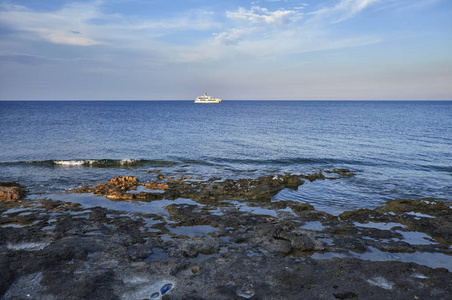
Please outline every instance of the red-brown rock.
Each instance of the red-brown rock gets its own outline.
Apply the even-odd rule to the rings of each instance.
[[[19,185],[15,183],[0,183],[0,201],[4,201],[9,202],[19,200],[24,195],[23,191]]]

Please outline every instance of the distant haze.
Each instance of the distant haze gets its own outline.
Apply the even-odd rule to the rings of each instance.
[[[452,100],[452,0],[260,0],[254,1],[232,0],[228,1],[188,0],[77,0],[0,0],[0,100],[192,100],[207,91],[211,95],[228,100]]]

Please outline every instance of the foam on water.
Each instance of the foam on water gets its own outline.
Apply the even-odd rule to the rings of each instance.
[[[35,162],[31,161],[27,162],[30,164],[37,164],[41,163],[44,164],[48,162],[61,166],[86,166],[90,167],[95,166],[101,167],[114,166],[116,165],[119,166],[135,164],[137,163],[137,160],[133,159],[122,159],[118,160],[106,159],[99,160],[93,159],[88,159],[84,160],[64,160],[38,161]]]
[[[72,160],[66,161],[62,160],[60,161],[55,161],[53,162],[57,165],[68,166],[80,166],[85,164],[85,161],[76,160]]]

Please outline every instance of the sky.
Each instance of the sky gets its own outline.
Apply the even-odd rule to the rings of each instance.
[[[226,100],[452,100],[452,0],[258,0],[254,1],[234,0],[223,1],[197,0],[0,0],[0,100],[192,100],[205,92]]]

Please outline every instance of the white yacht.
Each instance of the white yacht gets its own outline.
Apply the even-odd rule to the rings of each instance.
[[[219,103],[223,100],[221,99],[210,96],[206,93],[204,95],[200,96],[195,99],[195,103]]]

